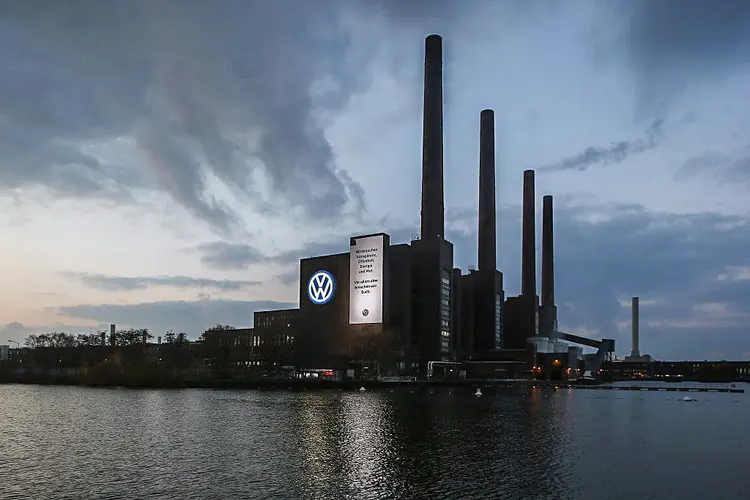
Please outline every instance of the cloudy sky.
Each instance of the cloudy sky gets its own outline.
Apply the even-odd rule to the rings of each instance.
[[[444,36],[446,209],[449,239],[456,245],[456,266],[476,264],[479,111],[488,107],[496,111],[499,269],[505,272],[507,295],[519,293],[521,171],[537,168],[537,195],[555,194],[557,290],[561,328],[572,333],[616,338],[620,355],[629,352],[629,297],[641,296],[641,350],[663,359],[750,359],[750,99],[750,2],[681,0],[553,1],[248,0],[226,1],[0,1],[0,326],[0,343],[44,330],[85,331],[104,323],[150,328],[157,334],[169,328],[195,336],[214,322],[250,327],[253,310],[296,305],[299,257],[346,250],[350,234],[387,230],[397,242],[406,242],[418,227],[421,154],[421,92],[424,36],[435,32]]]

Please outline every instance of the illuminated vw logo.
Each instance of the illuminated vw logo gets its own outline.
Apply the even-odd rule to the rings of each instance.
[[[333,276],[328,272],[323,270],[319,270],[310,277],[307,288],[308,296],[312,303],[318,305],[323,305],[330,301],[334,294],[335,284]]]

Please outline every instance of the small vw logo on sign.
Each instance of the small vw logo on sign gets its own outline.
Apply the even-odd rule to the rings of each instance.
[[[362,311],[362,315],[365,317],[367,317],[369,314],[369,310],[367,309],[363,309]]]
[[[308,296],[312,303],[318,305],[323,305],[330,301],[334,294],[335,284],[333,277],[329,272],[323,270],[319,270],[310,277],[307,288]]]

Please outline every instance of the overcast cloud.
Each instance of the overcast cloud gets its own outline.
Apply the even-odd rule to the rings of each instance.
[[[151,277],[143,276],[138,277],[118,276],[111,276],[89,273],[67,272],[64,275],[72,279],[77,280],[95,289],[106,291],[122,291],[142,289],[161,286],[172,287],[183,289],[194,288],[209,288],[226,291],[233,290],[241,290],[251,286],[260,284],[260,281],[220,280],[182,276],[155,276]]]
[[[522,170],[537,167],[538,194],[556,195],[557,298],[561,325],[573,333],[617,338],[619,354],[628,353],[628,298],[642,296],[642,349],[662,358],[750,357],[747,296],[750,291],[749,161],[750,3],[740,0],[712,3],[699,0],[619,0],[614,2],[325,0],[222,0],[0,1],[0,270],[3,276],[0,342],[39,329],[88,329],[102,323],[185,331],[194,337],[214,322],[250,326],[254,309],[292,306],[298,298],[298,258],[346,250],[349,235],[386,230],[395,242],[407,242],[418,226],[421,153],[421,93],[424,37],[432,32],[444,35],[446,214],[457,267],[476,264],[476,213],[479,111],[494,107],[497,123],[499,262],[509,295],[518,293],[520,260],[520,192]]]

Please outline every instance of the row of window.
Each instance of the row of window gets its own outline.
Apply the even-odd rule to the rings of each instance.
[[[496,294],[495,305],[495,348],[501,348],[502,346],[502,294]]]
[[[266,345],[277,346],[290,345],[294,343],[295,335],[280,333],[270,333],[265,335],[255,335],[251,336],[247,335],[236,336],[228,339],[220,337],[218,340],[219,347],[225,347],[229,346],[238,347],[258,347]]]
[[[451,285],[451,272],[443,270],[441,274],[441,305],[440,309],[441,321],[441,337],[440,350],[443,352],[449,352],[451,349],[451,303],[450,299]]]
[[[295,320],[297,316],[289,315],[257,315],[255,318],[255,327],[269,327],[279,325],[285,325],[290,328],[292,324]]]

